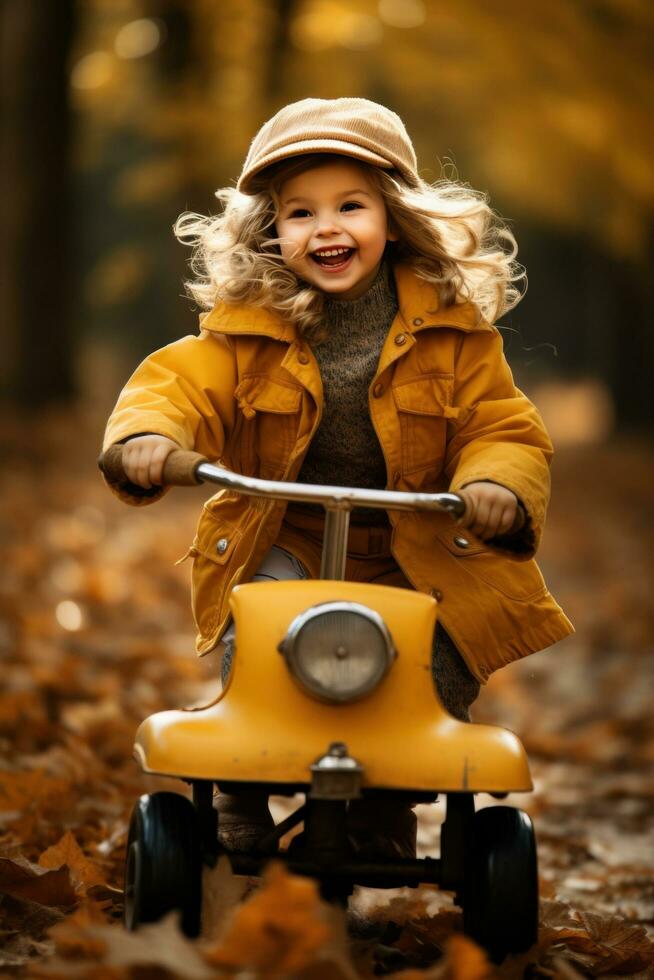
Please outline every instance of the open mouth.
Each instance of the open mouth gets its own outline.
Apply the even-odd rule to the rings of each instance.
[[[352,248],[340,247],[334,247],[330,249],[324,249],[311,253],[311,259],[322,268],[331,271],[340,271],[348,265],[352,258],[356,250]]]

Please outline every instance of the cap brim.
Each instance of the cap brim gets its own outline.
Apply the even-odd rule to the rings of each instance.
[[[285,146],[271,152],[258,161],[256,165],[242,174],[237,185],[237,190],[245,195],[257,193],[257,189],[253,187],[254,179],[270,166],[283,160],[310,153],[332,153],[346,156],[387,169],[395,169],[395,164],[365,148],[349,142],[331,139],[327,140],[313,140],[301,141]]]

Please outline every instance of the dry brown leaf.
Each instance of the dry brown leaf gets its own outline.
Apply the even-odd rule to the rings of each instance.
[[[400,938],[394,945],[413,962],[417,959],[423,962],[430,962],[437,958],[446,947],[447,943],[456,930],[461,928],[462,913],[456,908],[444,908],[436,915],[408,920]]]
[[[202,915],[201,936],[207,940],[216,940],[223,935],[229,919],[251,886],[250,880],[242,876],[234,876],[229,859],[223,854],[214,868],[204,868],[202,882]]]
[[[15,860],[0,857],[0,892],[48,906],[72,906],[79,900],[71,882],[69,869],[65,866],[54,870],[46,870],[30,863],[25,859],[20,857]]]
[[[570,905],[560,901],[546,901],[540,901],[539,930],[539,940],[542,945],[564,942],[567,938],[585,935],[585,930],[573,911]]]
[[[445,954],[435,965],[424,970],[412,969],[403,970],[393,975],[399,980],[483,980],[493,975],[493,967],[484,951],[470,938],[462,934],[454,933],[445,942]]]
[[[588,935],[588,944],[578,939],[571,941],[571,945],[592,957],[594,975],[613,972],[631,973],[654,964],[654,944],[643,927],[630,924],[616,917],[605,917],[592,912],[579,911],[579,917]]]
[[[139,976],[145,976],[141,968],[149,967],[167,971],[173,976],[178,976],[193,980],[210,980],[216,976],[204,963],[195,945],[180,932],[177,913],[171,913],[158,923],[141,926],[137,933],[128,932],[120,925],[109,926],[101,923],[92,904],[81,908],[79,915],[56,926],[51,932],[65,963],[66,957],[94,959],[94,969],[104,968],[121,971],[125,968],[140,968]],[[96,973],[92,971],[81,975],[95,979]]]
[[[555,977],[559,980],[584,980],[583,975],[570,963],[559,956],[553,958],[552,964],[555,970]]]
[[[89,887],[106,884],[105,879],[99,868],[90,861],[83,853],[72,832],[68,831],[53,845],[41,854],[38,862],[40,866],[53,869],[67,865],[81,892],[85,893]]]

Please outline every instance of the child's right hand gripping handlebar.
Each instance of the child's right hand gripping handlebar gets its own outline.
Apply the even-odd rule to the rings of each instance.
[[[164,463],[163,474],[163,481],[166,486],[192,486],[204,482],[195,474],[200,463],[208,464],[208,460],[200,454],[190,451],[178,449],[170,452]],[[137,486],[130,482],[123,467],[122,457],[123,449],[123,444],[115,444],[100,455],[98,462],[100,468],[110,482],[125,489]]]

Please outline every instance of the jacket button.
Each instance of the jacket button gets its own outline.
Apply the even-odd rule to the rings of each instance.
[[[443,598],[443,594],[441,590],[433,588],[430,593],[433,598],[438,602],[441,602]]]
[[[470,542],[465,537],[459,536],[455,536],[453,540],[454,544],[458,547],[464,549],[468,548],[470,546]]]
[[[373,391],[373,395],[375,398],[379,398],[383,395],[384,391],[384,385],[379,382],[374,385]]]
[[[309,363],[309,358],[307,354],[303,352],[299,352],[297,358],[299,363],[305,365]]]
[[[397,346],[403,346],[406,342],[406,335],[402,333],[400,333],[395,337],[394,341]]]
[[[422,325],[424,321],[421,317],[417,317],[413,319],[413,325],[418,326]]]
[[[216,544],[216,549],[217,553],[221,555],[226,552],[229,544],[228,539],[223,537],[218,540]]]

